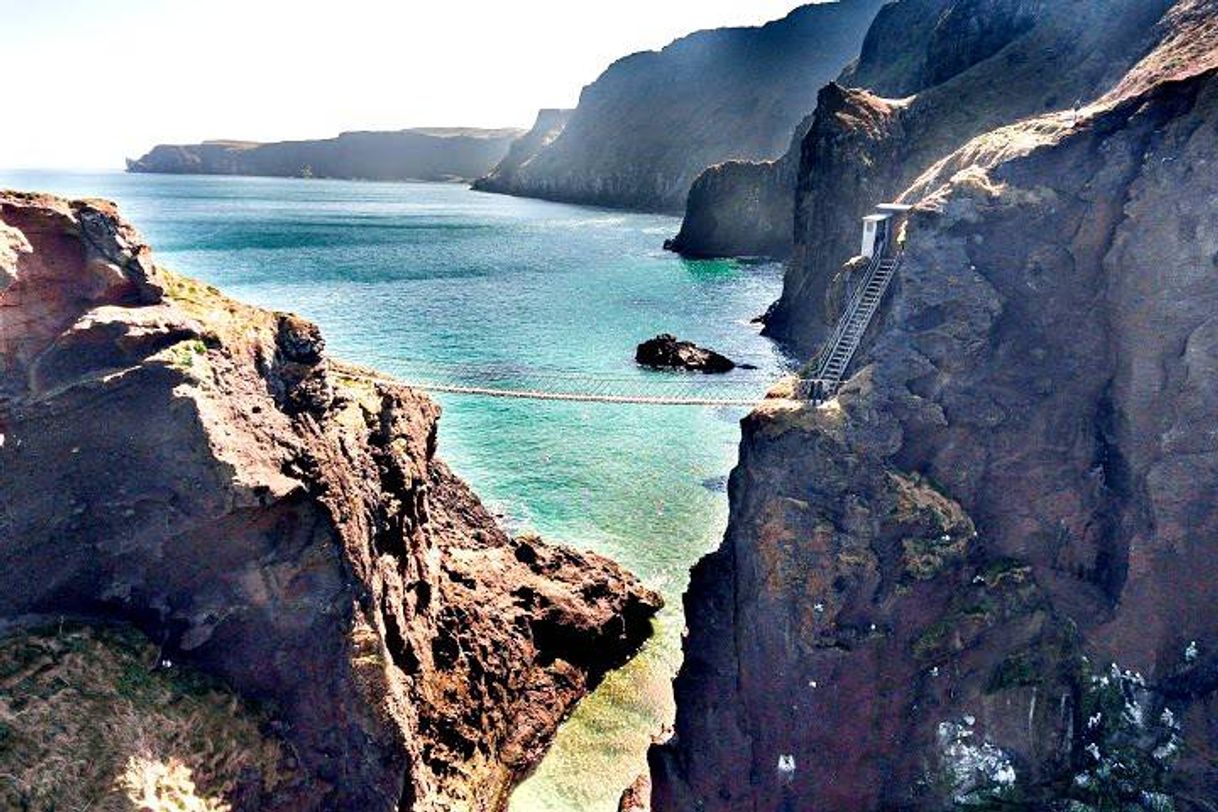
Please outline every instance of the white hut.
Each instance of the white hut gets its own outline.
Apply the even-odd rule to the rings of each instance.
[[[863,219],[863,230],[861,255],[866,258],[873,258],[877,242],[883,243],[883,236],[887,231],[887,223],[894,216],[890,213],[866,215]]]
[[[863,230],[861,250],[861,256],[871,259],[875,254],[877,245],[884,246],[891,236],[892,221],[895,216],[909,211],[913,207],[907,204],[893,203],[884,203],[876,206],[876,213],[868,215],[863,218]]]

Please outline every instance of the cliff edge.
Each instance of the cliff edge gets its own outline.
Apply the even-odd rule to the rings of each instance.
[[[936,809],[1206,809],[1218,794],[1214,705],[1218,668],[1218,547],[1218,435],[1218,261],[1217,176],[1206,168],[1218,162],[1218,7],[1210,0],[1180,0],[1151,28],[1154,43],[1089,104],[1028,119],[973,138],[913,181],[903,199],[916,206],[907,225],[901,269],[849,379],[836,398],[818,406],[776,393],[745,421],[740,461],[730,483],[731,517],[723,546],[696,567],[685,605],[690,628],[678,681],[676,735],[651,753],[654,810]],[[899,135],[884,132],[895,106],[860,95],[849,109],[870,111],[869,140],[900,149]]]
[[[803,296],[820,296],[824,291],[802,287],[808,277],[822,277],[821,251],[833,269],[857,228],[857,221],[877,201],[899,193],[932,163],[977,135],[1004,124],[1089,99],[1113,84],[1146,47],[1147,33],[1169,4],[1161,0],[1053,4],[1032,0],[897,0],[881,7],[865,36],[859,57],[836,79],[842,93],[818,96],[813,111],[797,130],[790,149],[776,162],[742,162],[727,175],[713,166],[692,185],[681,230],[671,247],[692,256],[741,256],[761,253],[793,261],[783,300],[775,310],[771,334],[805,353],[800,327],[809,315]],[[860,126],[850,100],[862,98],[862,92],[888,102],[892,112],[881,133]],[[863,154],[872,146],[891,150]]]
[[[1063,4],[1007,0],[898,0],[878,16],[873,30],[892,47],[868,46],[850,76],[876,84],[869,89],[832,85],[821,91],[811,125],[800,145],[794,202],[794,245],[780,297],[766,331],[799,355],[810,355],[830,329],[841,281],[837,276],[843,260],[857,251],[860,219],[878,203],[894,200],[928,168],[975,137],[999,127],[1056,110],[1069,110],[1110,90],[1156,42],[1156,26],[1172,3],[1165,0],[1082,0]],[[908,89],[911,79],[900,80],[906,70],[919,81],[935,81],[912,96],[893,98],[891,92]],[[934,26],[914,24],[929,13]]]
[[[147,246],[109,203],[5,192],[0,197],[0,543],[7,564],[0,576],[0,618],[11,626],[64,617],[86,622],[132,624],[159,646],[162,658],[206,672],[270,714],[272,731],[293,755],[301,776],[287,785],[255,781],[246,809],[500,810],[510,790],[537,763],[565,713],[611,668],[627,660],[647,636],[660,599],[607,559],[504,534],[473,494],[435,455],[437,406],[420,394],[329,358],[317,327],[298,317],[248,307],[156,265]]]

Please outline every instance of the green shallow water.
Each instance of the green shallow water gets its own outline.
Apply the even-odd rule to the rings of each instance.
[[[493,366],[505,385],[523,385],[562,370],[657,394],[668,391],[672,378],[635,368],[632,351],[638,342],[664,330],[708,345],[760,369],[733,373],[727,396],[763,391],[763,381],[779,373],[784,361],[748,321],[778,296],[782,273],[776,265],[684,261],[659,249],[678,226],[676,218],[606,211],[475,193],[456,185],[0,171],[0,186],[115,199],[153,244],[159,261],[254,304],[301,313],[322,325],[331,353],[408,378],[434,378],[434,371]],[[742,408],[663,407],[531,401],[439,394],[444,409],[439,451],[514,531],[534,530],[549,539],[608,554],[662,592],[669,604],[658,620],[656,636],[633,662],[609,678],[567,721],[545,762],[513,797],[512,812],[598,812],[615,810],[620,791],[644,769],[649,739],[672,719],[671,679],[680,661],[681,597],[691,564],[717,544],[726,523],[725,480],[735,460]]]

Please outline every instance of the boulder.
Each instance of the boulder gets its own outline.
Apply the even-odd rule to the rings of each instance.
[[[677,369],[712,374],[727,373],[736,367],[735,363],[721,354],[698,346],[692,342],[679,340],[671,334],[661,334],[638,345],[635,358],[637,363],[643,366],[664,369]]]

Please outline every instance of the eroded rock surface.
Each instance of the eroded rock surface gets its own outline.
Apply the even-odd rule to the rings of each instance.
[[[610,669],[626,660],[646,637],[660,598],[606,559],[504,534],[470,490],[435,456],[437,405],[422,395],[328,358],[318,329],[301,318],[249,308],[155,265],[148,248],[108,203],[3,192],[0,204],[0,543],[7,564],[0,575],[0,619],[70,616],[132,622],[163,648],[166,657],[203,669],[270,710],[305,777],[258,802],[261,809],[499,810],[513,785],[536,764],[564,714]]]
[[[690,630],[677,689],[676,735],[652,752],[653,808],[660,810],[946,809],[969,803],[1033,809],[1165,808],[1202,809],[1218,792],[1214,760],[1218,598],[1211,586],[1218,573],[1218,329],[1218,173],[1218,7],[1210,0],[1181,0],[1154,28],[1155,42],[1089,104],[1004,127],[971,140],[913,183],[903,266],[840,396],[818,408],[779,391],[745,421],[740,463],[730,481],[731,518],[722,548],[697,566],[685,604]],[[911,108],[832,89],[870,146],[849,160],[901,149]]]

